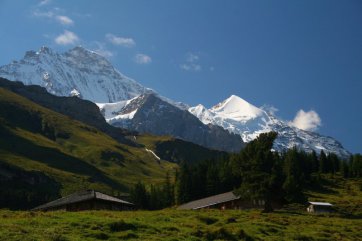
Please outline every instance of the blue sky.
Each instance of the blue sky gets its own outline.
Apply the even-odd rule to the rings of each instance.
[[[61,52],[78,45],[97,51],[106,56],[121,72],[167,97],[193,105],[201,103],[209,107],[234,94],[239,96],[257,106],[269,105],[278,109],[277,116],[285,120],[293,120],[299,111],[301,121],[311,124],[310,128],[316,128],[319,133],[335,137],[351,152],[362,152],[362,1],[307,0],[303,1],[244,1],[240,0],[216,1],[209,0],[187,1],[83,0],[74,1],[38,0],[0,0],[0,65],[6,64],[13,60],[22,58],[26,50],[38,50],[43,44]]]

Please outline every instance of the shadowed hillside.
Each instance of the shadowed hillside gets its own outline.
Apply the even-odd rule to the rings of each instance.
[[[34,201],[27,189],[9,191],[5,186],[17,173],[32,173],[19,176],[18,182],[27,182],[27,176],[37,175],[43,173],[44,178],[50,178],[54,190],[46,199],[51,200],[56,196],[70,193],[82,189],[93,188],[110,193],[127,192],[129,187],[140,180],[150,183],[157,183],[161,181],[167,171],[171,172],[176,166],[175,164],[157,159],[143,148],[135,144],[129,145],[121,143],[95,128],[43,107],[25,98],[0,87],[0,169],[1,193],[10,196],[17,192],[26,192],[20,195],[29,197],[28,205],[33,204]],[[40,188],[40,184],[36,181],[28,183],[34,189]]]

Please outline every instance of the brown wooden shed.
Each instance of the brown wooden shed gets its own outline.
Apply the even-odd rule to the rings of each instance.
[[[256,200],[252,201],[246,200],[241,199],[240,196],[235,195],[233,192],[228,192],[212,196],[197,200],[186,203],[179,206],[178,209],[183,210],[187,210],[210,209],[222,209],[220,210],[229,209],[236,209],[259,208],[264,208],[264,200]]]
[[[60,210],[71,211],[94,210],[114,210],[118,211],[125,210],[134,210],[134,204],[100,192],[93,190],[87,190],[85,191],[81,191],[61,198],[39,206],[31,210],[38,211],[51,211]]]

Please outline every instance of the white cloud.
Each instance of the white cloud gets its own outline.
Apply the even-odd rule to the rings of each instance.
[[[42,6],[49,4],[51,1],[52,0],[43,0],[42,1],[41,0],[39,4],[37,5]]]
[[[60,35],[55,38],[55,42],[60,45],[66,45],[77,44],[75,43],[79,42],[79,37],[74,33],[67,30],[65,30],[63,34]]]
[[[93,51],[102,56],[108,58],[112,57],[116,54],[115,53],[107,49],[106,48],[104,43],[98,42],[97,41],[93,43],[97,46]]]
[[[69,26],[74,24],[74,21],[68,16],[63,15],[59,15],[58,12],[63,10],[57,8],[53,8],[52,10],[46,11],[42,11],[38,9],[34,10],[31,14],[35,17],[42,18],[48,18],[52,20],[54,20],[63,25],[65,25]]]
[[[188,71],[194,71],[196,72],[201,70],[201,65],[193,63],[189,63],[185,64],[181,64],[180,67],[182,69]]]
[[[108,41],[115,45],[117,45],[125,47],[132,47],[136,45],[135,41],[131,38],[119,37],[112,34],[106,34],[106,37]]]
[[[294,119],[290,124],[291,125],[300,129],[308,131],[313,131],[317,130],[320,125],[321,127],[321,120],[317,112],[316,112],[312,110],[306,112],[302,109],[298,111]]]
[[[279,109],[271,105],[266,104],[262,106],[261,109],[273,115],[275,115],[279,110]]]
[[[199,56],[195,54],[191,53],[190,52],[187,56],[186,61],[191,63],[194,62],[198,61],[199,60]]]
[[[54,12],[50,11],[44,12],[36,10],[36,11],[33,12],[33,16],[37,17],[41,17],[52,18],[55,16]]]
[[[136,54],[134,58],[134,61],[139,64],[148,64],[152,62],[152,60],[150,56],[143,54]]]
[[[73,25],[74,23],[74,21],[70,18],[67,16],[61,15],[59,15],[55,17],[57,21],[63,25]]]
[[[103,48],[98,48],[100,49],[96,49],[93,51],[100,55],[104,57],[109,58],[114,56],[114,53],[108,50]]]
[[[198,55],[193,53],[188,53],[186,56],[185,63],[181,64],[180,67],[183,70],[188,71],[192,71],[196,72],[201,71],[202,67],[199,63],[199,59],[200,59]]]

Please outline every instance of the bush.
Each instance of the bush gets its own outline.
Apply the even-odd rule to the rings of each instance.
[[[206,240],[229,240],[231,241],[235,240],[239,240],[236,237],[231,234],[224,228],[220,228],[212,232],[207,232],[205,235]]]
[[[108,240],[109,238],[110,237],[106,234],[102,232],[97,232],[99,233],[94,233],[92,236],[97,239],[102,240]]]
[[[210,225],[215,223],[219,220],[215,218],[207,217],[200,216],[196,218],[199,218],[197,219],[204,223],[208,225]]]
[[[127,223],[122,220],[120,221],[114,222],[109,224],[110,231],[113,232],[119,232],[121,231],[134,230],[138,228],[133,224]]]
[[[240,229],[238,233],[238,237],[240,240],[249,241],[253,241],[254,239],[250,236],[242,229]]]

